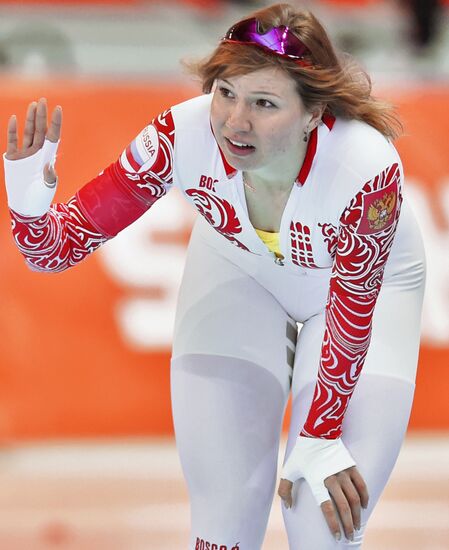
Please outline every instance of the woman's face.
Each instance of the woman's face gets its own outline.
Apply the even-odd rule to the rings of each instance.
[[[215,137],[228,162],[237,170],[254,171],[262,176],[272,177],[286,169],[299,169],[305,147],[303,139],[305,130],[312,117],[305,109],[296,88],[294,80],[281,69],[265,68],[248,74],[224,79],[218,79],[212,102],[211,113],[211,123]]]

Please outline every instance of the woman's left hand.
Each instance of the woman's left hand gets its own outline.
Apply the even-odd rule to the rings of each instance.
[[[330,530],[337,541],[341,538],[340,528],[338,519],[340,519],[346,536],[349,540],[353,540],[354,528],[360,529],[361,523],[361,507],[368,508],[368,494],[367,487],[352,458],[340,439],[330,440],[310,438],[299,436],[295,445],[284,466],[279,486],[278,493],[287,509],[292,507],[292,490],[293,482],[300,478],[304,477],[308,483],[317,502],[320,506]]]
[[[346,536],[349,540],[353,540],[353,529],[360,530],[361,526],[361,507],[366,509],[368,505],[368,491],[362,476],[355,466],[326,478],[324,482],[335,505],[335,509],[330,500],[326,501],[321,504],[321,509],[332,533],[340,533],[337,515],[339,516]]]
[[[361,507],[366,509],[368,505],[368,493],[366,485],[361,475],[355,466],[328,477],[325,479],[324,483],[332,499],[324,501],[320,506],[329,528],[334,537],[338,540],[341,538],[339,518],[343,527],[345,535],[348,540],[353,540],[354,528],[360,531],[361,523]],[[285,479],[281,479],[279,486],[278,492],[287,508],[292,507],[292,482]]]

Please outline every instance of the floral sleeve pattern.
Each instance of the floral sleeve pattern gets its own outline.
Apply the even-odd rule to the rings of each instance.
[[[398,164],[393,164],[364,185],[363,189],[354,197],[341,216],[338,239],[326,309],[326,326],[322,345],[319,371],[312,404],[301,435],[311,437],[333,439],[340,437],[343,418],[364,363],[370,342],[373,312],[382,283],[384,270],[391,248],[396,230],[402,200],[401,189],[401,174]]]
[[[11,210],[13,237],[18,248],[25,258],[27,264],[33,271],[45,271],[60,272],[76,264],[106,241],[106,237],[97,231],[84,216],[75,196],[66,204],[56,204],[51,207],[50,211],[40,218],[23,217]]]

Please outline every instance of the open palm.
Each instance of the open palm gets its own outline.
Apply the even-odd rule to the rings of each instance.
[[[28,105],[23,135],[22,146],[19,146],[19,141],[16,115],[11,116],[8,123],[6,159],[11,160],[20,160],[31,156],[41,149],[46,139],[54,143],[58,142],[61,134],[62,120],[62,108],[58,105],[53,110],[49,128],[47,122],[47,102],[46,98],[41,98],[38,102],[34,101]],[[52,167],[44,166],[44,179],[49,184],[56,182],[56,173]]]

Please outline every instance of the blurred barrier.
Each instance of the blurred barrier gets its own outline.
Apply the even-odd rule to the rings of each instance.
[[[0,214],[2,262],[0,324],[0,437],[2,441],[50,437],[157,435],[172,433],[169,395],[169,350],[175,302],[193,213],[174,191],[157,203],[149,213],[76,268],[60,274],[40,274],[29,272],[11,239],[5,194],[2,184]],[[418,382],[411,427],[419,429],[449,429],[449,407],[447,396],[449,377],[449,162],[447,155],[447,133],[449,129],[449,87],[387,90],[385,94],[398,104],[406,125],[406,134],[397,144],[405,165],[408,192],[426,239],[429,271]],[[63,131],[57,166],[60,182],[56,200],[65,201],[81,186],[117,157],[130,140],[161,110],[197,93],[197,89],[176,83],[161,85],[94,83],[79,81],[28,82],[2,78],[0,108],[1,148],[4,152],[7,118],[16,112],[22,129],[27,103],[41,96],[48,97],[50,108],[61,103],[64,112]]]
[[[162,2],[159,0],[37,0],[0,0],[0,5],[3,4],[7,6],[21,5],[32,6],[40,5],[38,4],[49,6],[75,6],[75,7],[88,5],[88,7],[94,6],[115,7],[121,6],[125,8],[134,9],[140,6],[145,6],[152,3],[157,4],[165,4],[168,2]],[[211,8],[226,2],[223,0],[171,0],[167,3],[194,5],[205,8]]]
[[[125,7],[133,8],[137,6],[143,6],[152,3],[160,3],[160,0],[37,0],[0,0],[0,4],[11,5],[34,5],[38,4],[47,5],[61,5],[74,6],[81,5],[114,6],[121,5]],[[346,9],[354,7],[359,8],[370,7],[379,4],[379,0],[322,0],[323,3],[332,5],[338,8]],[[207,8],[221,4],[225,4],[229,0],[170,0],[174,4],[178,3],[181,4],[196,5]],[[440,0],[441,5],[449,5],[449,0]],[[250,7],[252,1],[248,0],[248,6]],[[389,0],[382,0],[386,4]],[[243,5],[246,0],[242,0]],[[406,2],[409,0],[402,0],[401,1]]]
[[[108,6],[121,5],[129,7],[134,7],[140,4],[144,4],[142,0],[18,0],[0,0],[0,4],[11,5],[33,5],[35,6],[40,4],[45,5],[64,5],[69,6],[86,5],[101,5]]]

